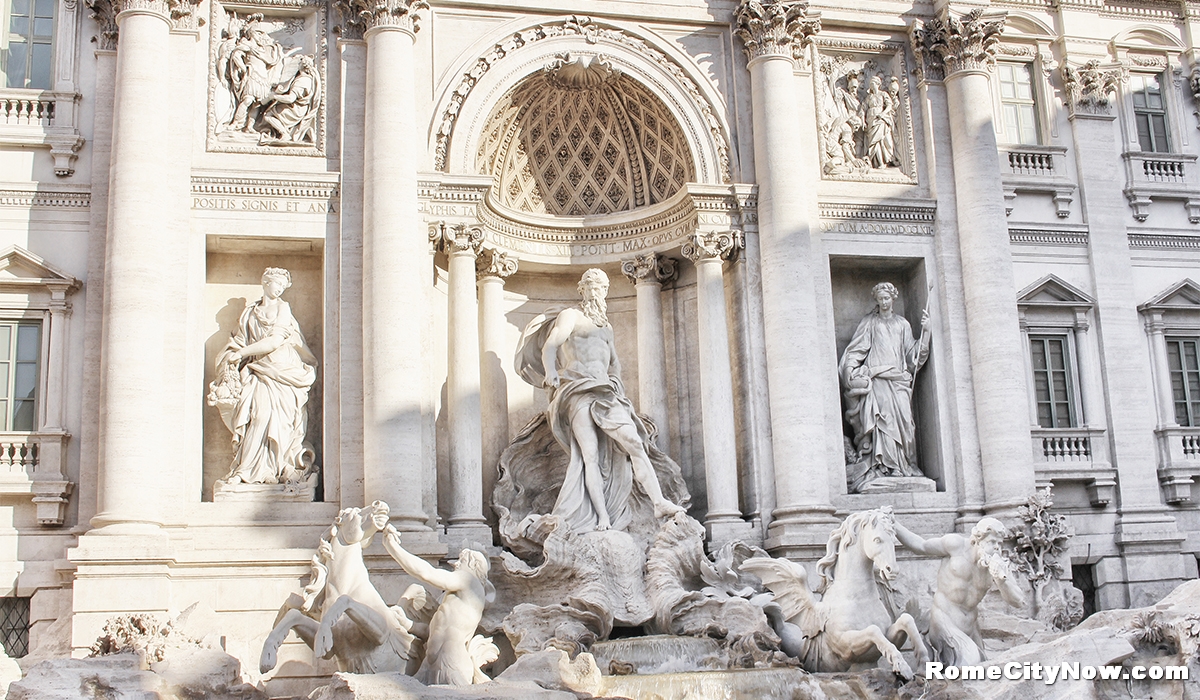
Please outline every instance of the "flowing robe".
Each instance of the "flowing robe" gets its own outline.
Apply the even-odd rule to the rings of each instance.
[[[896,104],[890,94],[881,90],[874,90],[869,92],[866,100],[867,146],[868,157],[873,168],[883,168],[894,163],[896,150],[894,137]]]
[[[240,370],[242,389],[232,410],[224,418],[233,435],[234,457],[230,472],[224,480],[228,482],[263,483],[283,483],[300,477],[309,467],[304,461],[308,394],[316,376],[315,368],[303,362],[297,348],[304,346],[304,339],[287,302],[280,301],[275,307],[276,313],[272,321],[261,299],[246,307],[239,320],[239,330],[231,339],[218,362],[225,363],[230,352],[241,349],[268,336],[277,336],[287,340],[273,352],[246,360]]]
[[[552,513],[557,516],[575,532],[595,531],[600,519],[587,494],[584,477],[584,463],[581,449],[572,432],[570,416],[577,410],[586,408],[599,433],[633,423],[649,455],[657,454],[647,427],[637,414],[618,376],[592,376],[570,369],[559,369],[560,385],[553,391],[547,411],[547,418],[556,441],[569,456],[569,464]],[[600,434],[598,461],[603,482],[604,497],[612,529],[626,530],[632,520],[633,474],[629,458],[613,439]],[[531,322],[523,335],[516,359],[517,370],[526,381],[535,386],[543,386],[545,373],[540,354],[558,313],[552,312]]]
[[[921,340],[914,338],[908,320],[895,313],[885,318],[876,311],[862,319],[839,364],[839,372],[846,398],[846,418],[854,430],[859,462],[847,468],[851,493],[859,492],[868,482],[883,476],[922,476],[916,465],[915,425],[912,408],[912,379],[928,357],[928,343],[924,336]]]

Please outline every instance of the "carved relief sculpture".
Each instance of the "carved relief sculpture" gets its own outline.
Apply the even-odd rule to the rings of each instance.
[[[294,35],[304,31],[306,18],[268,18],[259,12],[244,16],[220,10],[228,24],[221,32],[214,59],[215,86],[211,108],[214,112],[213,134],[218,144],[267,147],[319,147],[320,141],[319,124],[324,91],[316,53],[304,54],[304,46],[297,46]],[[307,41],[304,34],[299,40]]]
[[[892,311],[899,292],[893,284],[884,282],[876,285],[872,291],[877,309],[862,319],[839,363],[839,373],[846,403],[846,418],[854,432],[858,461],[848,466],[847,478],[851,494],[861,492],[871,482],[882,477],[913,477],[922,475],[916,464],[915,425],[912,408],[912,390],[915,376],[928,358],[930,339],[928,310],[923,312],[920,339],[914,339],[908,320]]]
[[[530,384],[547,387],[551,394],[547,417],[556,440],[571,459],[553,511],[574,532],[627,528],[631,519],[630,505],[635,480],[653,504],[656,518],[666,518],[684,509],[664,497],[646,446],[651,442],[649,431],[624,393],[611,325],[606,317],[606,299],[609,283],[604,271],[592,269],[585,272],[577,287],[583,299],[579,307],[565,309],[551,317],[538,317],[525,330],[517,355],[517,371]]]
[[[841,53],[820,55],[820,78],[818,82],[818,121],[823,175],[828,179],[839,179],[910,182],[914,171],[911,155],[905,152],[910,140],[906,137],[908,106],[900,76],[905,70],[897,51],[895,55],[878,54],[868,57],[862,55]],[[877,49],[896,49],[889,45],[876,45]]]
[[[280,297],[291,284],[290,272],[281,268],[267,268],[262,275],[263,297],[247,306],[239,320],[238,328],[216,360],[217,379],[209,385],[208,404],[217,407],[223,422],[233,435],[234,457],[229,474],[217,485],[299,483],[315,476],[314,451],[305,441],[309,390],[315,381],[317,361],[307,346],[289,304]]]

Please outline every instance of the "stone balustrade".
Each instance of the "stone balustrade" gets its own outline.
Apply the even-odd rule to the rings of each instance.
[[[23,90],[18,93],[8,90],[0,92],[0,120],[4,125],[49,127],[54,125],[55,109],[55,101],[53,97],[46,97],[40,92],[31,93]]]
[[[1174,504],[1185,504],[1192,501],[1192,485],[1195,478],[1200,476],[1200,427],[1167,426],[1155,431],[1158,442],[1160,459],[1158,470],[1159,481],[1164,491],[1167,502]]]
[[[31,495],[35,507],[39,524],[45,526],[59,526],[63,524],[69,496],[75,485],[64,476],[66,444],[70,436],[60,431],[40,432],[0,432],[0,495]]]
[[[1031,432],[1032,450],[1037,481],[1042,485],[1058,481],[1084,482],[1092,505],[1100,507],[1111,502],[1115,491],[1116,470],[1111,465],[1108,455],[1107,442],[1104,430],[1092,428],[1032,428]]]
[[[1067,151],[1066,147],[1033,145],[1007,145],[1000,147],[1001,154],[1002,176],[1006,213],[1011,215],[1018,193],[1031,193],[1051,196],[1056,206],[1056,214],[1060,219],[1070,216],[1070,205],[1074,198],[1075,183],[1069,178],[1065,159]]]
[[[1149,218],[1151,199],[1174,200],[1183,200],[1191,223],[1200,223],[1200,174],[1196,170],[1197,156],[1193,154],[1130,152],[1123,155],[1126,167],[1127,184],[1124,192],[1135,217],[1140,222]]]
[[[54,162],[55,174],[61,177],[68,177],[74,173],[74,163],[83,141],[75,122],[76,102],[80,99],[77,93],[10,88],[0,88],[0,144],[19,146],[49,146]]]

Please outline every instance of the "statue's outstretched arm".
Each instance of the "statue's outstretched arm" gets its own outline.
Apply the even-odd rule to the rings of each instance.
[[[895,531],[898,541],[907,548],[917,553],[935,556],[949,556],[946,539],[949,535],[935,538],[925,539],[913,533],[897,521],[895,525]]]
[[[400,564],[408,574],[427,584],[446,591],[453,591],[459,588],[456,572],[442,570],[437,568],[420,558],[404,549],[401,545],[399,534],[390,523],[384,532],[383,544],[385,548],[395,561]]]

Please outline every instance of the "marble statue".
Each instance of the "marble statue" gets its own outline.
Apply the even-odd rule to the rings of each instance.
[[[241,18],[234,12],[229,14],[229,25],[217,50],[215,70],[217,82],[227,94],[233,111],[220,119],[216,131],[226,139],[238,139],[237,134],[245,134],[248,143],[272,145],[314,145],[317,140],[317,117],[323,94],[315,55],[300,55],[297,48],[287,48],[274,39],[269,32],[272,23],[258,12]]]
[[[494,600],[496,591],[488,579],[489,563],[486,555],[472,549],[463,549],[453,570],[449,571],[436,568],[403,548],[399,532],[386,521],[386,514],[377,524],[383,528],[385,549],[408,574],[425,584],[444,591],[441,601],[428,623],[423,660],[416,675],[418,680],[428,685],[443,684],[463,686],[490,680],[480,667],[497,660],[499,651],[490,638],[475,634],[487,604]]]
[[[922,475],[916,464],[916,442],[912,403],[914,377],[928,358],[930,339],[928,309],[922,312],[920,339],[914,339],[908,320],[892,311],[899,292],[893,284],[885,282],[876,285],[871,291],[876,303],[876,310],[862,319],[839,362],[839,372],[846,402],[846,418],[854,432],[858,461],[847,466],[850,493],[859,493],[871,482],[882,477],[918,477]]]
[[[402,605],[388,606],[370,581],[363,554],[377,532],[386,525],[389,509],[386,503],[375,501],[367,508],[343,508],[321,539],[317,553],[312,560],[312,577],[302,596],[293,593],[280,610],[274,628],[263,644],[259,670],[265,674],[276,666],[279,648],[292,630],[321,658],[336,657],[339,670],[354,673],[413,672],[416,659],[412,621],[405,615]]]
[[[1024,595],[1011,572],[1000,545],[1007,534],[1005,526],[995,518],[984,518],[973,527],[969,538],[955,533],[924,539],[897,523],[895,527],[896,537],[902,545],[919,554],[942,557],[929,622],[928,640],[941,662],[948,665],[977,665],[985,659],[983,642],[977,618],[978,606],[993,585],[997,585],[1004,600],[1011,605],[1021,607],[1025,604]]]
[[[754,557],[742,562],[740,569],[758,577],[773,594],[773,602],[779,605],[780,611],[770,611],[772,620],[789,623],[775,630],[787,644],[785,648],[810,672],[839,672],[849,670],[853,664],[876,661],[882,656],[894,672],[909,680],[914,676],[911,668],[900,653],[900,648],[908,639],[913,643],[917,663],[922,669],[929,656],[914,618],[907,611],[894,618],[881,594],[881,588],[889,598],[895,566],[895,522],[890,506],[878,509],[853,513],[830,534],[826,556],[816,564],[821,583],[811,591],[807,583],[807,573],[803,565],[782,558]]]
[[[606,315],[607,275],[599,269],[588,269],[577,286],[582,299],[580,306],[536,318],[525,330],[516,357],[517,370],[524,379],[535,386],[544,386],[550,393],[547,418],[556,441],[571,458],[552,512],[574,533],[626,528],[631,520],[631,498],[634,481],[652,501],[656,518],[667,518],[684,509],[664,497],[649,455],[651,434],[625,394],[611,326]]]
[[[863,128],[863,107],[859,98],[860,74],[856,71],[852,71],[846,75],[846,88],[833,84],[833,93],[835,109],[832,133],[835,137],[845,164],[850,167],[859,166],[863,161],[858,157],[857,137]]]
[[[316,125],[321,97],[320,77],[311,57],[301,55],[296,73],[290,79],[275,86],[270,97],[266,100],[262,112],[262,120],[269,129],[264,129],[260,136],[260,145],[277,141],[287,143],[314,143],[316,139]]]
[[[896,164],[895,124],[898,104],[892,94],[883,88],[883,82],[881,76],[877,74],[871,76],[864,104],[867,148],[867,158],[872,168],[882,168]]]
[[[216,406],[224,423],[233,435],[234,456],[229,474],[221,480],[221,484],[258,484],[295,483],[309,478],[314,473],[313,450],[305,442],[308,415],[307,406],[310,388],[315,382],[317,360],[308,348],[288,303],[280,297],[291,284],[290,272],[281,268],[267,268],[262,275],[263,297],[248,304],[240,317],[237,330],[217,359],[217,380],[210,384],[209,405]]]

